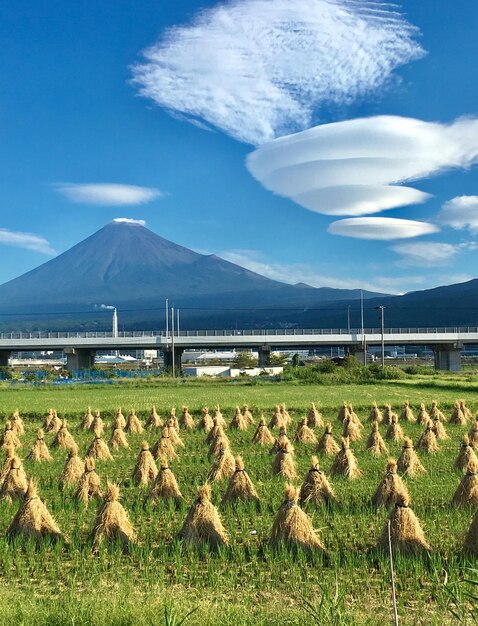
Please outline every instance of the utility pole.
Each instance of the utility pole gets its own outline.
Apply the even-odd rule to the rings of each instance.
[[[347,327],[349,334],[351,329],[350,326],[350,305],[348,305],[347,310]]]
[[[384,311],[386,307],[383,305],[379,305],[381,306],[375,307],[375,309],[380,310],[381,320],[381,356],[382,368],[386,367],[385,366],[385,351],[384,330]]]
[[[177,310],[177,335],[179,338],[180,330],[180,312],[178,308]]]
[[[366,341],[364,327],[364,308],[363,291],[361,288],[360,292],[361,306],[361,329],[362,339],[364,359],[364,366],[366,366],[367,362],[367,355],[366,351],[367,351]]]
[[[169,334],[169,302],[167,298],[165,301],[165,314],[166,334],[166,338],[168,338]]]
[[[174,336],[174,304],[171,308],[171,318],[172,322],[171,327],[171,341],[172,361],[172,377],[175,378],[175,357]]]

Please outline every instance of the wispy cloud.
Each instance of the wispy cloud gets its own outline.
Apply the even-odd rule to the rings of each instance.
[[[124,223],[136,225],[145,226],[147,221],[143,220],[134,219],[130,218],[122,217],[121,218],[117,218],[113,219],[114,224],[115,223]]]
[[[142,95],[151,99],[167,110],[187,116],[193,123],[204,122],[244,142],[258,145],[273,138],[312,126],[315,111],[327,104],[346,104],[383,86],[397,67],[421,56],[423,51],[413,38],[418,32],[390,5],[372,0],[232,0],[200,12],[190,24],[167,30],[155,45],[142,52],[146,62],[133,67],[133,80]]]
[[[56,190],[70,201],[75,203],[111,206],[138,205],[147,203],[164,195],[159,189],[122,184],[110,183],[90,183],[86,184],[60,183],[53,186]]]
[[[40,236],[29,233],[26,233],[18,231],[11,231],[7,229],[0,229],[0,244],[5,244],[37,252],[54,257],[57,253],[46,239]]]
[[[447,201],[443,206],[438,216],[438,222],[448,225],[457,230],[468,229],[474,233],[478,232],[478,196],[459,196]]]
[[[387,209],[425,202],[430,196],[404,183],[430,177],[451,168],[468,168],[478,161],[478,119],[459,119],[450,124],[431,123],[397,116],[378,116],[323,125],[267,143],[248,156],[247,165],[251,173],[268,190],[289,198],[301,206],[321,214],[358,216],[374,214]]]
[[[355,238],[373,240],[386,240],[403,239],[416,237],[437,232],[439,230],[435,225],[425,222],[395,218],[373,217],[363,217],[359,218],[353,218],[336,221],[330,224],[327,231],[332,234]]]
[[[478,246],[475,242],[463,242],[458,244],[454,244],[441,242],[409,242],[395,245],[390,248],[390,249],[400,255],[402,259],[396,264],[406,267],[410,266],[425,267],[435,267],[448,265],[451,259],[461,252],[466,251],[476,250]]]

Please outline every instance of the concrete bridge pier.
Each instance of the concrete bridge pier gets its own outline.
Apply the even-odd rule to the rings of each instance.
[[[263,345],[258,348],[258,367],[262,368],[266,367],[270,367],[271,363],[271,345]]]
[[[463,347],[462,344],[454,343],[452,344],[442,344],[431,346],[434,352],[435,368],[437,370],[457,372],[461,371],[461,351]]]
[[[8,367],[9,365],[9,360],[12,354],[12,351],[4,350],[0,350],[0,367]]]
[[[354,356],[359,362],[362,365],[367,365],[366,355],[366,351],[363,345],[359,344],[360,345],[354,345],[350,346],[348,351],[350,355]]]
[[[163,349],[164,368],[172,370],[173,366],[173,352],[171,346]],[[180,372],[182,368],[182,355],[185,349],[183,348],[174,347],[174,364],[175,370]]]
[[[67,358],[67,364],[66,366],[68,371],[75,371],[87,369],[91,369],[94,365],[96,352],[94,349],[78,348],[65,348],[64,352]]]

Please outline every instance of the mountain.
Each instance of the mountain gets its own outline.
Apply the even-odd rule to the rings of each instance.
[[[160,237],[140,224],[115,220],[62,254],[31,271],[0,286],[0,312],[4,321],[1,327],[50,328],[107,327],[110,323],[108,315],[101,311],[101,305],[116,306],[120,312],[121,322],[129,327],[162,328],[164,323],[164,304],[166,298],[182,310],[182,325],[193,326],[199,323],[227,327],[232,324],[251,325],[274,325],[284,312],[285,318],[280,324],[294,324],[294,316],[298,311],[318,307],[327,302],[358,300],[361,290],[317,288],[304,284],[291,285],[272,280],[213,255],[200,254]],[[364,291],[365,299],[382,295]]]

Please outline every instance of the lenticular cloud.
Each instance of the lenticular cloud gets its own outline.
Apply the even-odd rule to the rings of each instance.
[[[169,29],[154,46],[144,51],[145,63],[133,66],[133,79],[142,94],[168,110],[187,116],[191,122],[205,122],[244,142],[259,145],[282,135],[310,127],[313,123],[313,113],[324,105],[345,104],[384,85],[395,68],[421,56],[423,51],[413,38],[417,31],[386,3],[366,0],[235,0],[204,11],[189,25]]]

